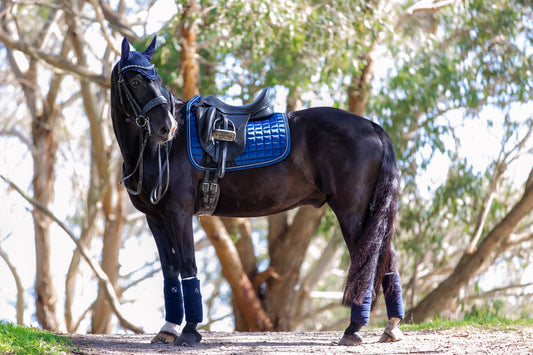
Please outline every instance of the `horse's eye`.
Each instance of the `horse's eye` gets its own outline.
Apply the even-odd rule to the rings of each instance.
[[[131,83],[132,87],[137,87],[141,84],[140,80],[134,79]]]

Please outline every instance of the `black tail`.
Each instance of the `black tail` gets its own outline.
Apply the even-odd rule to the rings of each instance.
[[[384,148],[383,156],[379,176],[374,191],[373,197],[368,209],[364,222],[363,232],[356,242],[351,255],[351,264],[348,275],[343,301],[344,305],[357,304],[362,304],[371,280],[373,280],[372,295],[372,309],[376,303],[384,274],[388,272],[394,262],[391,258],[392,242],[392,237],[394,230],[394,221],[397,209],[398,185],[398,174],[394,150],[391,140],[380,126],[374,125],[376,133],[381,140]]]

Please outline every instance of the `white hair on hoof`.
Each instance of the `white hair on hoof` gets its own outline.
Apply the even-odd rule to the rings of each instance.
[[[393,317],[391,318],[390,318],[384,330],[384,331],[379,340],[379,342],[394,342],[402,340],[404,336],[402,332],[399,328],[399,324],[401,320],[402,319]]]
[[[163,326],[159,332],[152,338],[151,343],[165,343],[163,344],[173,343],[178,337],[178,333],[175,329],[177,325],[169,322],[167,321]]]

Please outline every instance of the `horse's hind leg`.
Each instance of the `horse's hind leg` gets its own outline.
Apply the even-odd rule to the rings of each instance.
[[[395,250],[391,247],[391,258],[388,270],[383,279],[382,284],[385,299],[387,314],[389,320],[379,341],[380,342],[393,342],[403,339],[403,334],[399,328],[399,324],[404,318],[404,310],[402,296],[402,291],[399,273],[395,271]]]
[[[372,301],[372,296],[373,280],[370,278],[368,285],[362,304],[358,305],[352,302],[350,310],[350,324],[346,329],[339,343],[344,346],[357,345],[363,342],[363,339],[359,333],[362,327],[368,325]],[[356,250],[356,238],[360,236],[363,228],[363,222],[365,215],[364,211],[351,211],[351,213],[342,213],[338,211],[336,213],[344,238],[350,254],[350,258],[352,261],[361,256],[361,250]],[[333,208],[338,207],[333,203]]]
[[[370,288],[369,288],[362,304],[358,305],[353,302],[351,306],[350,319],[350,325],[346,329],[338,345],[343,345],[348,346],[353,345],[357,345],[363,342],[363,338],[359,334],[360,329],[368,324],[370,314],[372,299],[372,283],[370,283]]]
[[[398,272],[387,272],[384,277],[382,283],[386,306],[387,314],[389,320],[378,342],[395,342],[403,339],[403,334],[399,327],[400,322],[404,319],[404,312],[400,279]],[[358,305],[352,303],[351,307],[350,324],[344,333],[339,345],[356,345],[362,343],[363,339],[359,334],[360,329],[368,324],[372,300],[372,292],[369,288],[362,304]]]

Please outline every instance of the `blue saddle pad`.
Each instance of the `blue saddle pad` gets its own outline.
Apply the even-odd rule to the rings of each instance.
[[[259,121],[249,121],[246,127],[246,146],[244,152],[231,163],[228,162],[226,169],[227,171],[248,169],[265,166],[277,163],[283,160],[288,154],[290,150],[290,139],[289,128],[287,118],[285,113],[273,113],[270,117]],[[196,126],[195,108],[192,106],[201,99],[201,96],[197,95],[187,102],[186,113],[187,146],[189,159],[193,166],[200,170],[205,171],[207,168],[203,163],[204,152],[201,146],[198,136]],[[216,167],[209,170],[215,171]]]

